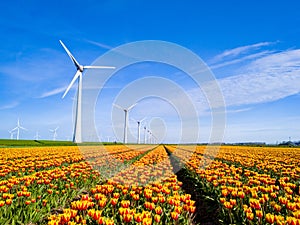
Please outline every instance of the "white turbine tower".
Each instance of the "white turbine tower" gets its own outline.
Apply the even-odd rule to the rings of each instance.
[[[144,127],[144,144],[146,144],[146,133],[147,129],[145,125]]]
[[[16,130],[17,132],[17,140],[19,140],[20,130],[20,129],[24,130],[28,130],[27,129],[21,126],[20,123],[19,119],[18,117],[17,126],[10,131],[12,132]]]
[[[13,139],[13,137],[15,133],[12,131],[8,131],[10,134],[10,139]]]
[[[127,108],[122,108],[121,106],[114,104],[113,105],[122,110],[125,112],[124,130],[124,132],[123,143],[126,144],[127,142],[127,129],[128,119],[128,115],[129,111],[138,103],[136,103]]]
[[[152,140],[153,144],[157,144],[158,142],[158,140],[156,136],[152,133]]]
[[[76,103],[75,121],[73,137],[73,142],[80,143],[82,142],[81,129],[81,111],[82,107],[81,103],[82,93],[82,74],[85,69],[113,69],[116,67],[106,66],[84,66],[78,63],[78,62],[75,58],[63,43],[60,39],[60,42],[74,64],[77,70],[71,82],[64,93],[62,97],[63,99],[78,78],[77,102]]]
[[[147,130],[148,134],[148,143],[151,144],[151,131],[149,130]]]
[[[138,126],[137,127],[137,144],[140,144],[140,127],[141,123],[147,118],[144,118],[138,121],[134,119],[131,119],[136,122]]]
[[[34,137],[35,140],[40,140],[38,139],[42,136],[40,136],[38,131],[36,131],[36,133]]]
[[[58,127],[54,128],[56,129],[49,129],[49,131],[53,133],[53,141],[55,141],[57,137],[57,130],[60,128]]]

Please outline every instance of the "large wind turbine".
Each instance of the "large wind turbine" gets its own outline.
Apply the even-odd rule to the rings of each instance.
[[[138,103],[136,103],[127,108],[122,108],[121,106],[114,104],[112,104],[125,112],[124,130],[124,132],[123,143],[126,144],[127,142],[127,129],[128,119],[128,115],[129,111]]]
[[[49,131],[53,133],[53,141],[55,141],[57,136],[57,130],[60,128],[58,127],[54,128],[56,129],[49,129]]]
[[[21,126],[20,123],[19,119],[18,117],[17,126],[10,131],[12,132],[16,130],[17,130],[17,140],[19,140],[20,129],[24,130],[28,130],[27,129]]]
[[[82,104],[81,106],[82,90],[82,74],[85,69],[113,69],[116,67],[106,66],[84,66],[78,63],[78,62],[60,39],[60,42],[74,64],[77,70],[71,82],[64,93],[62,97],[63,99],[78,78],[78,85],[77,96],[75,121],[73,137],[73,142],[80,143],[82,142],[81,129],[81,110]]]
[[[147,118],[144,118],[138,121],[134,119],[133,119],[137,124],[138,125],[137,128],[137,144],[140,144],[140,127],[141,123]]]

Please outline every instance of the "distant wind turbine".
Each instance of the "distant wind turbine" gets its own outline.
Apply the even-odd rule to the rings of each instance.
[[[146,133],[147,129],[145,125],[144,127],[144,144],[146,144]]]
[[[128,118],[128,114],[131,109],[135,106],[136,106],[137,103],[134,104],[127,108],[122,108],[121,106],[114,104],[113,105],[118,108],[124,111],[125,113],[124,129],[124,133],[123,142],[125,145],[127,142],[127,130]]]
[[[78,86],[77,95],[76,110],[75,121],[73,137],[73,142],[80,143],[82,142],[81,129],[81,111],[82,107],[81,103],[82,95],[82,74],[85,69],[115,69],[115,67],[107,66],[84,66],[78,63],[78,62],[60,39],[60,42],[62,46],[65,50],[74,64],[77,70],[71,82],[64,93],[62,97],[63,99],[78,78]]]
[[[152,133],[152,140],[153,144],[157,144],[158,142],[158,140],[156,136]]]
[[[16,132],[11,131],[7,131],[10,133],[10,139],[13,139],[13,137],[15,133]]]
[[[20,129],[25,130],[27,131],[28,130],[20,125],[20,121],[18,117],[17,126],[10,131],[12,132],[16,130],[17,130],[17,140],[19,140],[20,130]]]
[[[49,129],[49,131],[53,133],[53,141],[55,141],[57,137],[57,130],[60,128],[58,127],[54,128],[56,129]]]
[[[38,131],[36,131],[36,133],[34,137],[35,140],[40,140],[38,139],[42,136],[40,136]]]
[[[151,137],[152,133],[149,129],[147,132],[148,132],[148,137],[149,135],[148,139],[148,143],[151,144],[152,144],[152,140]]]
[[[140,144],[140,127],[141,123],[147,118],[144,118],[138,121],[132,118],[132,120],[136,122],[138,126],[137,127],[137,144]]]

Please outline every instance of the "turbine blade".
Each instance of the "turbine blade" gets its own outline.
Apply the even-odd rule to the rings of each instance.
[[[118,105],[113,103],[113,107],[114,106],[122,110],[124,110],[124,108],[122,108],[122,107]]]
[[[134,104],[127,108],[127,111],[131,110],[133,107],[137,105],[137,103]]]
[[[117,67],[109,66],[83,66],[84,69],[114,69]]]
[[[144,121],[145,119],[146,121],[146,117],[145,117],[139,121],[140,123]]]
[[[135,120],[134,118],[130,118],[130,120],[131,120],[138,123],[140,121]]]
[[[60,39],[59,42],[60,42],[62,46],[65,50],[69,56],[70,58],[73,62],[77,69],[80,69],[80,65],[75,58],[64,44]]]
[[[18,129],[18,127],[16,127],[12,129],[11,132],[13,132],[13,131]]]
[[[19,126],[19,128],[27,131],[28,129],[25,128],[21,126]]]
[[[68,87],[64,93],[62,97],[63,99],[67,93],[68,93],[70,89],[73,85],[79,76],[82,74],[80,70],[77,70],[77,71]]]

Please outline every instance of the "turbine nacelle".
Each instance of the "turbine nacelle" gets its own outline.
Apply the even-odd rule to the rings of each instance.
[[[83,72],[84,68],[84,66],[80,65],[79,66],[77,69],[81,72]]]

